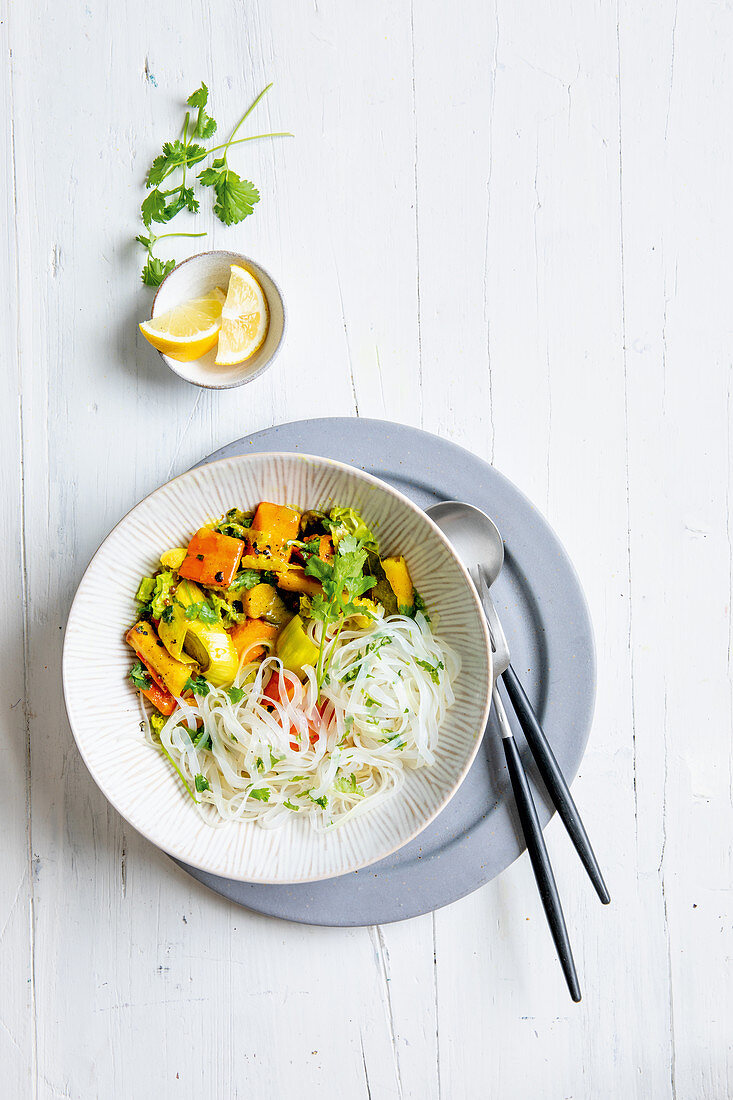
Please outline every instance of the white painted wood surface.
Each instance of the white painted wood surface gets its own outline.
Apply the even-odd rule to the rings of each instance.
[[[664,0],[578,6],[568,0],[401,4],[347,0],[184,0],[178,3],[31,0],[2,7],[5,189],[2,200],[2,518],[5,548],[0,1017],[3,1097],[330,1097],[723,1100],[733,1094],[731,639],[731,196],[733,192],[732,5]],[[148,491],[226,441],[272,424],[322,414],[386,417],[440,433],[495,461],[544,510],[569,549],[588,595],[597,631],[599,679],[595,729],[574,791],[610,881],[612,908],[599,906],[557,821],[547,834],[585,989],[582,1005],[572,1006],[563,987],[526,858],[478,893],[434,915],[391,927],[337,931],[287,925],[249,914],[208,893],[128,829],[97,791],[78,758],[64,714],[59,669],[64,616],[87,559],[118,517]],[[288,343],[274,370],[230,395],[195,391],[169,374],[135,331],[150,301],[137,279],[136,216],[145,169],[160,142],[173,135],[184,96],[205,78],[223,126],[272,78],[276,84],[256,123],[295,131],[296,139],[246,147],[233,161],[261,187],[262,204],[241,228],[213,227],[209,242],[247,250],[281,279],[289,311]]]

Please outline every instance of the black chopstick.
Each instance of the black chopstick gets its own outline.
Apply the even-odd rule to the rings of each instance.
[[[512,736],[502,738],[509,772],[523,832],[543,906],[571,997],[576,1003],[581,1000],[580,988],[558,891],[531,791],[516,743]]]
[[[520,681],[510,664],[502,676],[506,690],[545,785],[601,901],[607,905],[610,901],[610,897],[599,866],[582,821],[563,774]]]

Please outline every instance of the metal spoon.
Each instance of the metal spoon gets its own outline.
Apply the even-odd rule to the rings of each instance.
[[[558,762],[520,681],[508,660],[501,677],[541,776],[601,901],[606,905],[611,901],[599,866],[580,816]],[[468,503],[449,501],[435,505],[428,509],[428,514],[441,528],[472,575],[480,567],[490,587],[498,577],[504,563],[504,544],[497,527],[486,513]]]

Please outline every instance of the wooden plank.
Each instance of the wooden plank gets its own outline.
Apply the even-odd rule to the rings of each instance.
[[[3,67],[1,93],[5,118],[9,120],[0,148],[0,167],[6,184],[0,204],[0,265],[4,290],[1,309],[5,353],[4,368],[0,373],[0,406],[3,410],[2,457],[0,464],[0,526],[5,538],[3,552],[5,561],[2,611],[4,632],[2,724],[3,766],[3,793],[0,802],[0,833],[3,839],[3,872],[0,876],[0,971],[3,993],[0,1010],[0,1057],[3,1067],[3,1086],[9,1096],[22,1096],[32,1073],[34,1061],[33,876],[30,804],[29,700],[26,692],[25,669],[26,620],[25,549],[23,540],[24,470],[20,438],[23,412],[19,389],[17,346],[18,325],[17,246],[15,235],[15,149],[13,75],[8,23],[4,18],[0,24],[0,50],[9,63]]]

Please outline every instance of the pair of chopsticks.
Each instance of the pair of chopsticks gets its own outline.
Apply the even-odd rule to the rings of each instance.
[[[602,903],[609,904],[610,896],[581,818],[561,769],[520,681],[510,663],[505,670],[499,674],[539,771],[555,808],[560,816]],[[572,999],[578,1003],[581,999],[581,992],[561,903],[530,785],[513,736],[504,736],[503,741],[508,768],[527,848],[550,929]],[[479,587],[482,597],[490,597],[484,572],[479,569]]]

